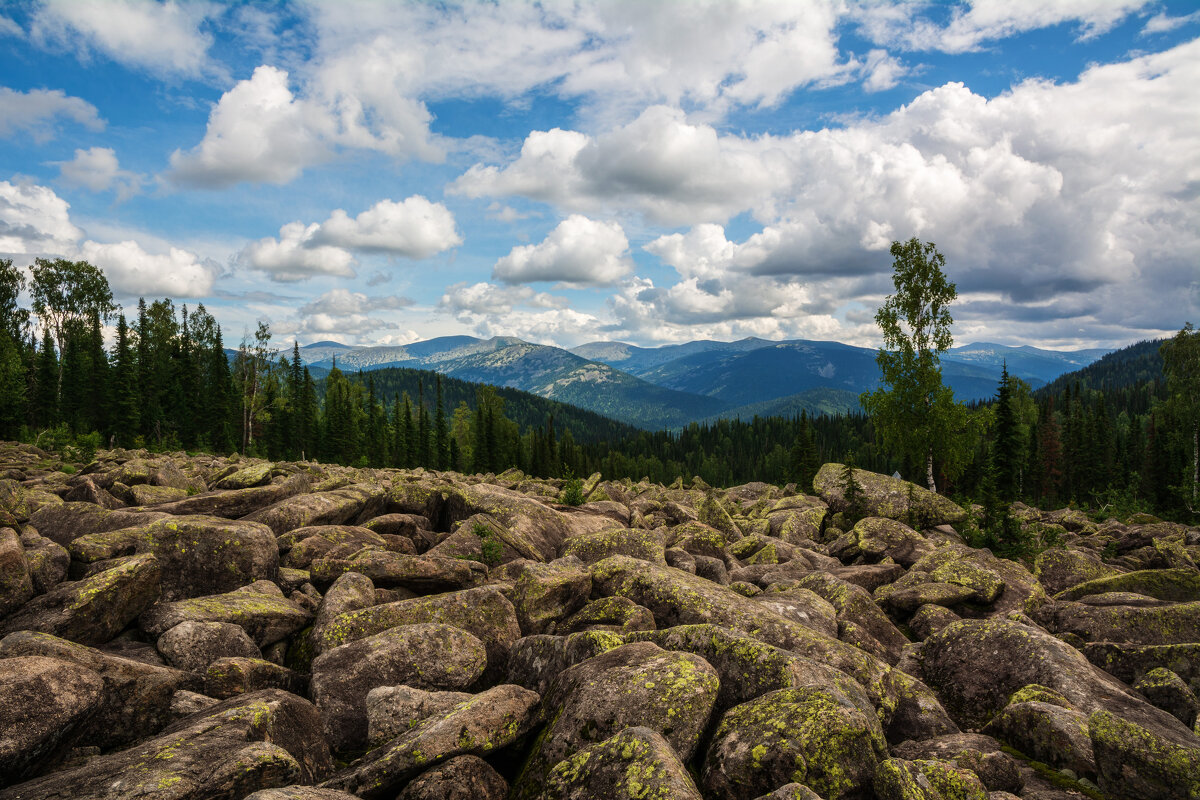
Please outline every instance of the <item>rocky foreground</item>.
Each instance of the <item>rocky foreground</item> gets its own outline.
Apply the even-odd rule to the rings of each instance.
[[[469,476],[109,450],[74,474],[34,447],[0,444],[0,798],[253,798],[257,800],[499,798],[851,798],[910,799],[1200,798],[1200,569],[1200,530],[1151,520],[1096,524],[1078,512],[1016,509],[1030,531],[1067,542],[1027,567],[962,543],[963,510],[945,499],[884,476],[858,472],[871,516],[846,526],[836,464],[823,467],[810,494],[757,483],[717,491],[705,485],[585,481],[583,506],[559,506],[560,483],[519,475]]]

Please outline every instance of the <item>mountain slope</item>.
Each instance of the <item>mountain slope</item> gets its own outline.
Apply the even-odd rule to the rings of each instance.
[[[942,356],[943,362],[955,362],[999,369],[1006,363],[1010,373],[1028,382],[1034,381],[1049,382],[1069,371],[1080,369],[1094,362],[1110,351],[1101,349],[1092,349],[1073,351],[1049,351],[1025,345],[1016,347],[983,342],[979,342],[952,348]]]
[[[1164,379],[1162,360],[1159,349],[1165,340],[1151,340],[1140,342],[1110,353],[1084,368],[1063,375],[1047,384],[1039,394],[1056,394],[1078,382],[1081,387],[1106,390],[1124,388]]]

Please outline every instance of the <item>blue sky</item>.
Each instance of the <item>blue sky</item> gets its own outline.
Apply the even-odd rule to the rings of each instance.
[[[279,341],[397,344],[449,334],[506,335],[567,346],[603,339],[651,345],[702,338],[806,338],[876,345],[873,311],[891,289],[889,243],[914,236],[937,243],[958,286],[955,339],[1063,348],[1114,346],[1169,333],[1200,317],[1200,18],[1196,3],[1131,0],[980,0],[976,2],[847,2],[343,3],[248,4],[49,1],[0,6],[6,60],[0,79],[0,255],[23,265],[42,255],[87,260],[104,269],[123,305],[164,296],[213,311],[232,342],[265,319]]]

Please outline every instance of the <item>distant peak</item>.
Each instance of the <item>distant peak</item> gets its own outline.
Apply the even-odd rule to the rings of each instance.
[[[354,349],[352,346],[344,344],[331,340],[324,340],[301,346],[301,349],[318,348],[329,348]]]

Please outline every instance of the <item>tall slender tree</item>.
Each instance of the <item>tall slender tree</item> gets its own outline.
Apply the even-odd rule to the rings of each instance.
[[[1188,508],[1194,513],[1200,513],[1200,332],[1189,321],[1173,338],[1164,343],[1160,349],[1163,361],[1163,369],[1167,378],[1168,402],[1167,411],[1185,440],[1190,444],[1191,458],[1190,491],[1185,487],[1184,494]]]

